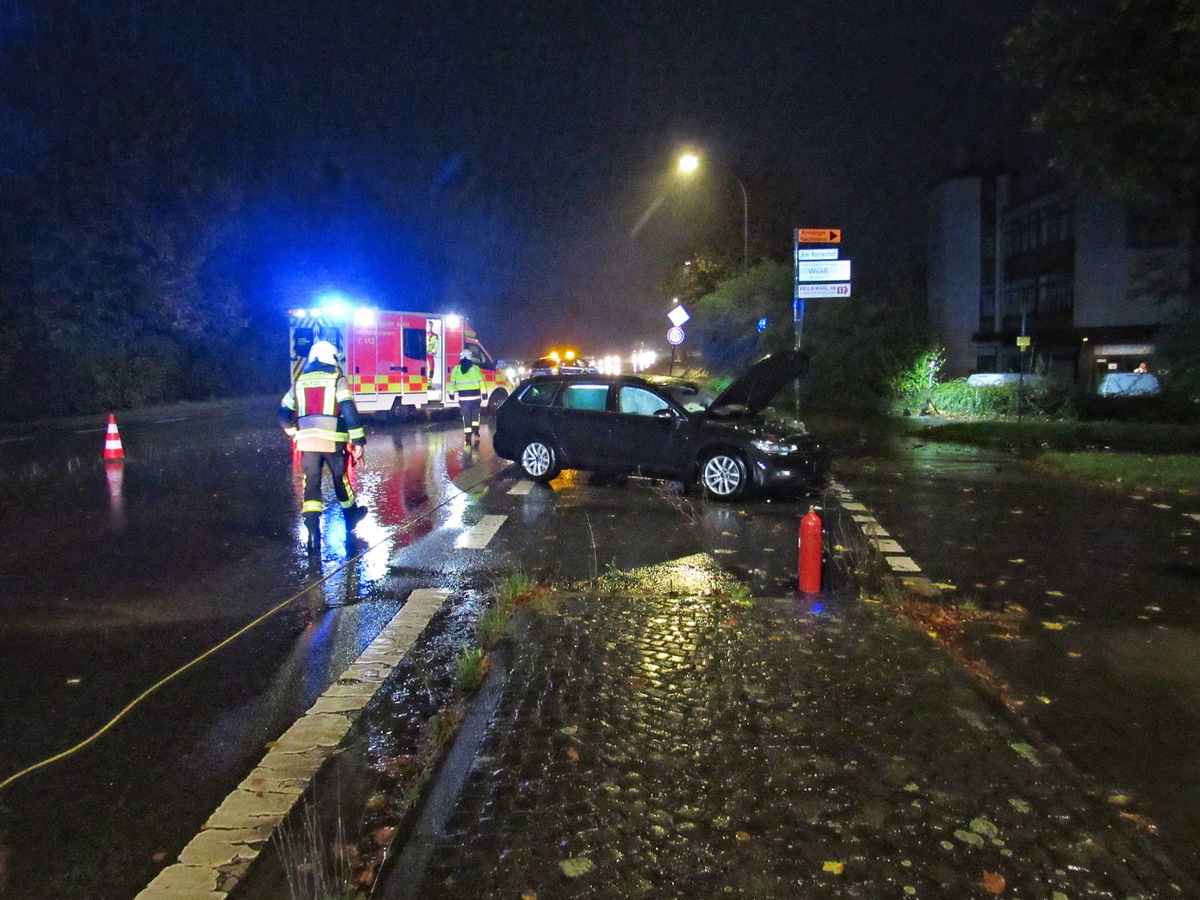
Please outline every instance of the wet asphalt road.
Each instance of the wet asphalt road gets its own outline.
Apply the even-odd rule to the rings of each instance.
[[[0,551],[0,697],[0,779],[69,749],[111,720],[131,699],[282,602],[284,609],[155,692],[92,744],[0,790],[0,847],[12,897],[130,897],[173,857],[262,751],[362,649],[415,586],[446,587],[474,599],[493,577],[519,566],[540,578],[568,583],[706,552],[760,596],[788,596],[795,587],[795,523],[808,504],[784,499],[720,507],[680,493],[677,485],[639,480],[601,484],[572,472],[515,500],[510,524],[556,539],[507,542],[513,552],[497,557],[453,553],[453,538],[478,515],[478,492],[452,489],[506,468],[485,439],[479,451],[463,451],[454,420],[374,428],[359,485],[373,511],[360,530],[370,551],[345,570],[346,546],[334,515],[323,560],[313,566],[299,551],[298,481],[266,403],[230,413],[199,409],[119,420],[128,458],[118,477],[98,461],[104,421],[29,431],[0,430],[6,544]],[[1197,698],[1194,647],[1195,532],[1182,504],[1062,485],[1036,475],[1005,456],[908,440],[876,440],[856,430],[837,434],[838,471],[935,581],[994,607],[1017,602],[1030,611],[1016,639],[980,628],[971,647],[1028,698],[1025,713],[1080,764],[1151,815],[1193,872]],[[516,483],[510,471],[488,488],[507,491]]]
[[[837,472],[934,582],[959,600],[975,601],[984,609],[999,610],[1014,604],[1026,611],[1016,629],[982,623],[968,630],[966,651],[973,659],[985,661],[1021,702],[1021,713],[1115,798],[1129,797],[1123,809],[1156,825],[1182,867],[1200,877],[1200,666],[1200,498],[1098,488],[1045,476],[1004,452],[859,431],[841,438]]]
[[[802,504],[771,501],[732,507],[703,503],[671,484],[637,480],[599,485],[574,472],[516,499],[510,530],[546,525],[557,540],[515,541],[516,552],[497,557],[454,549],[457,536],[477,519],[485,479],[509,465],[493,456],[487,436],[477,450],[463,449],[456,419],[371,427],[366,465],[357,473],[357,486],[372,514],[357,529],[362,540],[348,547],[338,511],[327,512],[324,554],[315,563],[303,555],[297,472],[268,400],[230,409],[198,407],[124,415],[117,419],[126,456],[120,467],[101,464],[105,419],[0,430],[0,467],[7,540],[0,552],[0,696],[0,779],[14,779],[0,791],[0,896],[130,898],[176,855],[264,751],[365,647],[415,587],[441,587],[456,592],[448,639],[464,641],[487,585],[518,566],[544,579],[568,582],[708,550],[759,592],[779,593],[794,576],[795,523]]]
[[[464,505],[452,480],[485,475],[496,462],[487,451],[465,453],[450,421],[384,428],[372,436],[368,463],[358,474],[359,489],[372,510],[349,554],[339,512],[329,513],[324,558],[312,562],[300,551],[299,484],[286,442],[273,422],[273,403],[258,402],[232,412],[202,407],[118,418],[126,459],[119,468],[100,464],[105,420],[0,431],[5,543],[0,550],[0,780],[50,759],[54,761],[0,789],[0,870],[7,878],[3,896],[128,898],[174,856],[273,740],[295,720],[378,632],[414,586],[464,586],[472,576],[469,561],[446,554],[438,535],[459,533]],[[280,610],[201,661],[196,659],[278,606]],[[157,687],[92,743],[78,747],[144,693]]]

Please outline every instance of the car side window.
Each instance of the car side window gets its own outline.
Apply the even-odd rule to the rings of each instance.
[[[604,411],[606,407],[608,386],[603,384],[568,384],[562,394],[559,402],[565,408],[581,410]]]
[[[664,409],[670,409],[669,404],[662,398],[656,394],[643,388],[629,385],[620,387],[619,394],[619,410],[623,413],[638,415],[651,416]]]
[[[528,385],[519,397],[521,403],[532,406],[547,406],[551,404],[554,398],[558,385],[554,382],[549,383],[532,383]]]

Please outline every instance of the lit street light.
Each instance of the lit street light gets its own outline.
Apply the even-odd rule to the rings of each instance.
[[[748,195],[744,184],[735,174],[727,169],[726,171],[733,179],[741,190],[743,201],[743,273],[748,272]],[[678,160],[678,171],[684,175],[690,175],[698,170],[700,165],[700,159],[695,153],[685,153]]]

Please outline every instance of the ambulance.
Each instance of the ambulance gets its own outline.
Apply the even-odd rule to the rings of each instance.
[[[289,340],[292,382],[299,376],[314,341],[327,340],[337,345],[344,363],[344,370],[359,412],[389,416],[401,420],[418,411],[457,408],[458,402],[447,397],[446,386],[450,370],[460,362],[464,350],[472,351],[484,377],[483,408],[494,411],[513,390],[513,384],[481,342],[467,320],[455,314],[388,311],[331,301],[318,307],[289,310]]]

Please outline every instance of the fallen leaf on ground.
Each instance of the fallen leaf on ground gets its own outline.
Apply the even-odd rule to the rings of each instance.
[[[992,872],[984,871],[982,881],[982,885],[984,889],[993,894],[999,894],[1006,888],[1006,880],[1002,875]]]
[[[1063,597],[1066,595],[1062,592],[1057,590],[1047,590],[1045,593],[1050,596],[1059,597]]]
[[[1022,564],[1026,561],[1022,558],[1016,558],[1008,560],[1012,563],[1017,564]]]
[[[579,877],[591,871],[594,866],[591,860],[585,857],[575,857],[563,861],[560,865],[563,874],[571,878]]]
[[[745,842],[750,840],[750,836],[748,832],[744,831],[739,831],[734,834],[736,839],[741,842]]]
[[[1126,812],[1121,812],[1120,816],[1130,821],[1149,834],[1155,835],[1159,832],[1156,825],[1150,818],[1141,814]]]
[[[1044,621],[1042,623],[1045,628],[1051,630],[1064,630],[1065,626],[1059,622],[1052,622]]]
[[[824,861],[822,868],[823,872],[839,875],[843,874],[845,868],[844,863],[837,861]]]
[[[573,747],[569,747],[571,748],[567,748],[566,754],[569,759],[573,762],[578,762],[580,758],[578,751]]]

